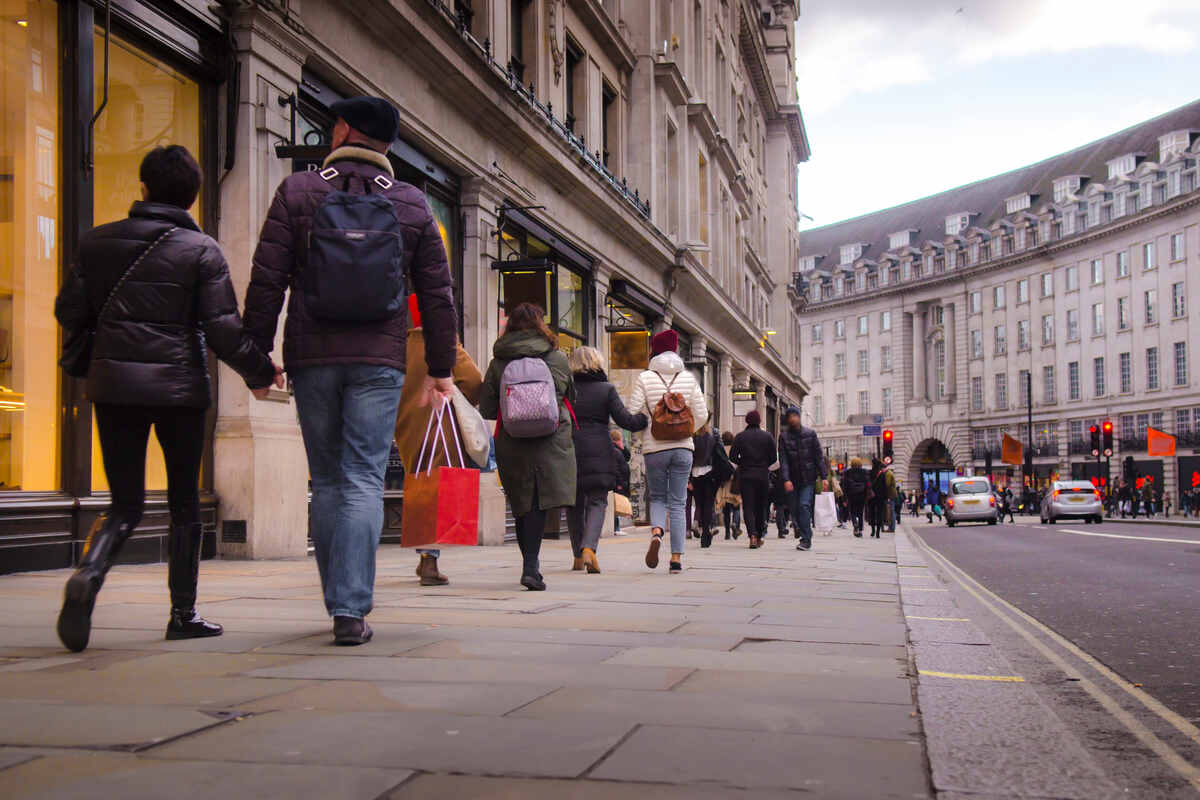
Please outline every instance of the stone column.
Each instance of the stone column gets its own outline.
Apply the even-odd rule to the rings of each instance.
[[[470,177],[463,180],[460,201],[464,221],[463,238],[463,281],[464,347],[482,370],[490,358],[492,345],[497,337],[499,318],[499,280],[497,274],[491,267],[492,258],[498,253],[496,210],[500,204],[502,195],[498,189],[483,177]]]
[[[240,376],[223,364],[219,368],[214,457],[214,486],[219,502],[218,550],[223,556],[239,558],[271,558],[305,556],[307,549],[308,514],[307,461],[290,392],[273,390],[268,401],[253,400]],[[237,296],[244,298],[260,228],[277,185],[290,171],[292,163],[275,158],[274,142],[289,136],[289,121],[279,99],[295,93],[307,55],[301,42],[269,12],[254,8],[239,14],[232,23],[242,68],[240,90],[243,103],[236,132],[236,165],[221,183],[219,241],[228,260]],[[272,358],[281,363],[282,314]]]
[[[943,339],[945,344],[946,362],[946,402],[952,402],[956,396],[958,384],[957,377],[957,361],[956,354],[957,334],[956,304],[945,304],[944,309],[944,324]]]
[[[733,426],[733,389],[732,358],[727,354],[720,354],[719,359],[716,393],[716,400],[718,407],[717,421],[722,426],[722,430],[731,430]]]
[[[928,398],[927,385],[927,367],[925,335],[925,316],[923,308],[919,307],[913,312],[913,399],[919,402],[926,402]]]

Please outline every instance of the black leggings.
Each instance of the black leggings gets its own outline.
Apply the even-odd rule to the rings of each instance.
[[[96,403],[94,407],[104,465],[112,497],[111,516],[119,516],[132,527],[140,521],[145,503],[145,464],[149,433],[152,425],[163,452],[167,474],[169,506],[173,525],[188,524],[199,520],[199,478],[204,446],[205,410],[191,408],[129,406]]]
[[[523,557],[523,575],[540,575],[540,567],[539,558],[546,521],[547,511],[540,508],[537,492],[535,488],[532,500],[531,512],[515,517],[517,541]]]
[[[764,537],[767,531],[769,507],[769,486],[767,478],[741,478],[741,491],[743,512],[746,522],[748,534],[758,538]]]
[[[693,488],[693,501],[697,511],[699,526],[702,533],[708,533],[714,529],[715,501],[716,487],[710,475],[692,477]]]

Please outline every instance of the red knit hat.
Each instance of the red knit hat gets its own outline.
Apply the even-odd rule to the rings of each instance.
[[[413,293],[408,296],[408,308],[412,327],[417,328],[421,327],[421,317],[416,294]]]
[[[654,335],[651,339],[651,357],[670,351],[672,352],[677,351],[679,341],[677,332],[673,330],[666,330]]]

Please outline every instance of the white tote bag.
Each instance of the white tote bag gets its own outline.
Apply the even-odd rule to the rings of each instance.
[[[814,497],[813,524],[814,530],[823,531],[830,531],[837,525],[837,512],[834,494],[830,491],[818,494]]]
[[[456,386],[452,396],[452,405],[461,438],[468,455],[476,465],[486,468],[491,444],[491,434],[486,423],[478,411],[467,399]]]

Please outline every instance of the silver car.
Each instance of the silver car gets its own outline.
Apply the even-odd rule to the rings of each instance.
[[[1103,507],[1101,495],[1089,480],[1073,480],[1071,481],[1055,481],[1043,498],[1040,510],[1041,523],[1053,524],[1059,519],[1082,519],[1086,522],[1100,524],[1103,520]]]
[[[971,477],[952,478],[950,483],[945,512],[947,526],[952,527],[959,522],[972,521],[985,522],[991,526],[998,523],[998,507],[989,478],[983,476]]]

